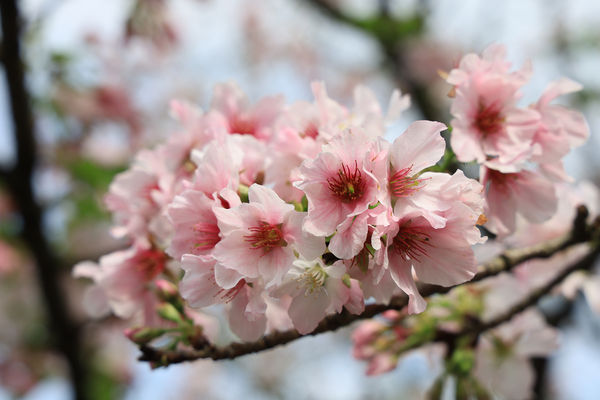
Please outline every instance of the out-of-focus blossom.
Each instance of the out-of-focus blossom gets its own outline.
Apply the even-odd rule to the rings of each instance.
[[[517,214],[534,223],[541,223],[552,217],[556,211],[558,201],[553,183],[540,174],[532,171],[523,170],[515,173],[503,173],[493,169],[482,167],[481,172],[481,182],[486,187],[487,209],[485,214],[488,220],[488,226],[499,235],[506,235],[514,231],[516,227],[516,218]]]
[[[538,356],[546,356],[552,353],[558,346],[558,332],[546,324],[542,316],[536,310],[530,310],[516,316],[509,322],[481,336],[478,342],[474,374],[478,380],[493,396],[504,399],[524,400],[531,398],[535,374],[529,358]]]
[[[110,85],[100,85],[94,88],[83,90],[78,90],[63,83],[56,85],[53,94],[53,99],[66,114],[74,117],[81,121],[83,124],[88,126],[99,122],[112,121],[125,123],[129,128],[131,133],[135,135],[141,132],[141,126],[138,113],[134,108],[125,87]]]

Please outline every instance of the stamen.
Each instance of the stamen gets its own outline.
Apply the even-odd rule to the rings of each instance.
[[[194,249],[201,251],[208,251],[214,248],[216,244],[220,241],[219,232],[220,232],[218,226],[214,224],[200,222],[196,224],[192,228],[195,234],[195,238]]]
[[[428,242],[430,241],[430,237],[423,228],[417,227],[411,227],[409,223],[401,226],[398,234],[394,237],[392,245],[393,250],[400,254],[405,260],[412,260],[419,261],[419,258],[427,255],[427,247],[432,245]]]
[[[328,275],[325,271],[319,264],[315,264],[314,266],[307,270],[301,275],[297,279],[301,286],[305,288],[305,292],[304,295],[307,296],[314,294],[313,293],[317,294],[321,292],[325,283],[325,281]]]
[[[392,195],[397,198],[410,196],[421,188],[421,184],[425,179],[418,179],[416,175],[410,175],[412,168],[412,164],[411,166],[399,170],[393,173],[389,181],[389,188]]]
[[[480,102],[478,111],[474,119],[473,126],[480,132],[485,136],[496,133],[502,130],[502,125],[504,121],[504,118],[501,114],[499,108],[495,104],[487,105],[487,106]]]
[[[281,230],[281,225],[272,225],[262,221],[259,226],[249,228],[250,233],[252,234],[244,236],[245,240],[250,244],[253,249],[262,249],[263,253],[266,254],[276,247],[283,247],[287,246],[287,242],[283,238],[283,234]]]
[[[153,249],[149,249],[140,252],[134,257],[132,261],[135,267],[142,275],[144,280],[148,282],[150,281],[164,270],[165,267],[166,257],[163,252]]]
[[[333,194],[343,202],[348,203],[358,199],[363,195],[366,185],[362,177],[362,174],[357,165],[357,161],[355,161],[354,171],[343,163],[337,174],[337,176],[327,179],[329,189],[331,190]]]
[[[318,136],[319,132],[317,125],[312,122],[307,125],[307,126],[304,131],[299,135],[302,137],[309,137],[314,139]]]
[[[215,296],[225,303],[228,303],[232,301],[235,297],[242,289],[246,284],[246,280],[242,279],[232,288],[228,289],[222,289],[217,292]]]

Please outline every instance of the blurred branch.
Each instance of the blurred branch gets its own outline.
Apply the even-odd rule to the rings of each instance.
[[[345,308],[341,313],[329,316],[322,320],[314,331],[306,335],[302,335],[295,329],[284,331],[273,332],[254,342],[238,343],[233,343],[225,347],[219,347],[210,345],[194,350],[167,351],[149,346],[140,346],[142,353],[138,360],[151,362],[161,366],[204,358],[210,358],[214,360],[231,359],[248,354],[262,351],[291,342],[304,336],[313,335],[336,330],[359,320],[371,318],[389,309],[400,310],[407,306],[409,299],[405,296],[398,296],[393,298],[389,304],[377,304],[367,305],[363,313],[359,315],[350,314]],[[475,282],[500,273],[509,271],[521,263],[536,258],[548,258],[575,245],[587,242],[597,237],[600,232],[600,222],[597,218],[591,225],[587,225],[588,210],[580,205],[571,232],[562,238],[528,248],[508,250],[501,255],[478,267],[478,272],[469,283]],[[443,287],[432,285],[420,285],[419,291],[425,297],[449,292],[453,287]],[[536,291],[533,295],[535,302],[544,292]],[[496,325],[503,322],[496,320]],[[596,250],[593,255],[598,255]]]
[[[359,19],[347,15],[326,0],[302,0],[333,20],[353,27],[371,36],[376,40],[392,70],[395,79],[398,85],[405,93],[409,93],[414,103],[425,119],[441,121],[445,119],[445,114],[429,93],[427,86],[412,78],[406,55],[406,45],[407,41],[422,34],[424,23],[423,6],[416,15],[406,19],[395,19],[390,15],[388,7],[384,7],[380,16],[376,18]],[[388,4],[384,0],[381,4]]]
[[[35,201],[32,184],[32,179],[37,157],[37,152],[30,98],[25,85],[25,77],[20,45],[21,21],[18,11],[16,0],[4,0],[0,3],[3,43],[3,62],[9,91],[17,157],[16,165],[11,169],[4,172],[3,176],[16,204],[18,204],[23,221],[22,238],[27,245],[35,261],[39,283],[56,347],[64,356],[67,362],[76,398],[81,399],[85,398],[84,389],[85,375],[84,364],[79,355],[80,343],[79,331],[69,315],[63,292],[59,284],[60,272],[57,261],[42,230],[42,209]]]
[[[432,342],[443,342],[451,346],[455,345],[456,341],[466,336],[471,336],[474,343],[480,334],[497,327],[502,324],[508,322],[516,315],[537,304],[538,301],[572,273],[579,270],[587,270],[593,267],[597,258],[600,254],[600,245],[597,243],[591,243],[591,249],[583,258],[564,269],[548,282],[533,290],[521,301],[489,321],[484,322],[480,321],[474,322],[465,327],[458,332],[454,333],[439,330]]]

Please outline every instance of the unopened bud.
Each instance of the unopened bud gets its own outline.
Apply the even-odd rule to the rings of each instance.
[[[182,322],[182,317],[179,311],[172,304],[168,303],[161,303],[157,308],[157,312],[160,317],[166,320],[178,323]]]
[[[164,333],[164,329],[160,329],[145,327],[137,327],[125,329],[124,333],[128,339],[135,343],[139,345],[143,345],[148,343],[154,339],[158,338]]]
[[[155,284],[157,291],[157,295],[161,300],[169,302],[173,300],[178,298],[178,291],[176,286],[172,283],[166,280],[162,279],[155,280]]]

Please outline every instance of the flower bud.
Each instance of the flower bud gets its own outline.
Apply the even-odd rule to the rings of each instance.
[[[157,312],[160,317],[166,320],[178,323],[182,322],[182,317],[179,311],[172,304],[168,303],[161,303],[157,308]]]
[[[164,333],[164,329],[160,329],[145,327],[137,327],[133,328],[124,329],[124,333],[127,338],[133,342],[139,345],[144,345],[155,339],[159,337]]]
[[[162,279],[155,280],[155,285],[157,290],[157,294],[160,299],[167,302],[170,302],[178,298],[178,290],[176,286],[172,283],[166,280]]]

